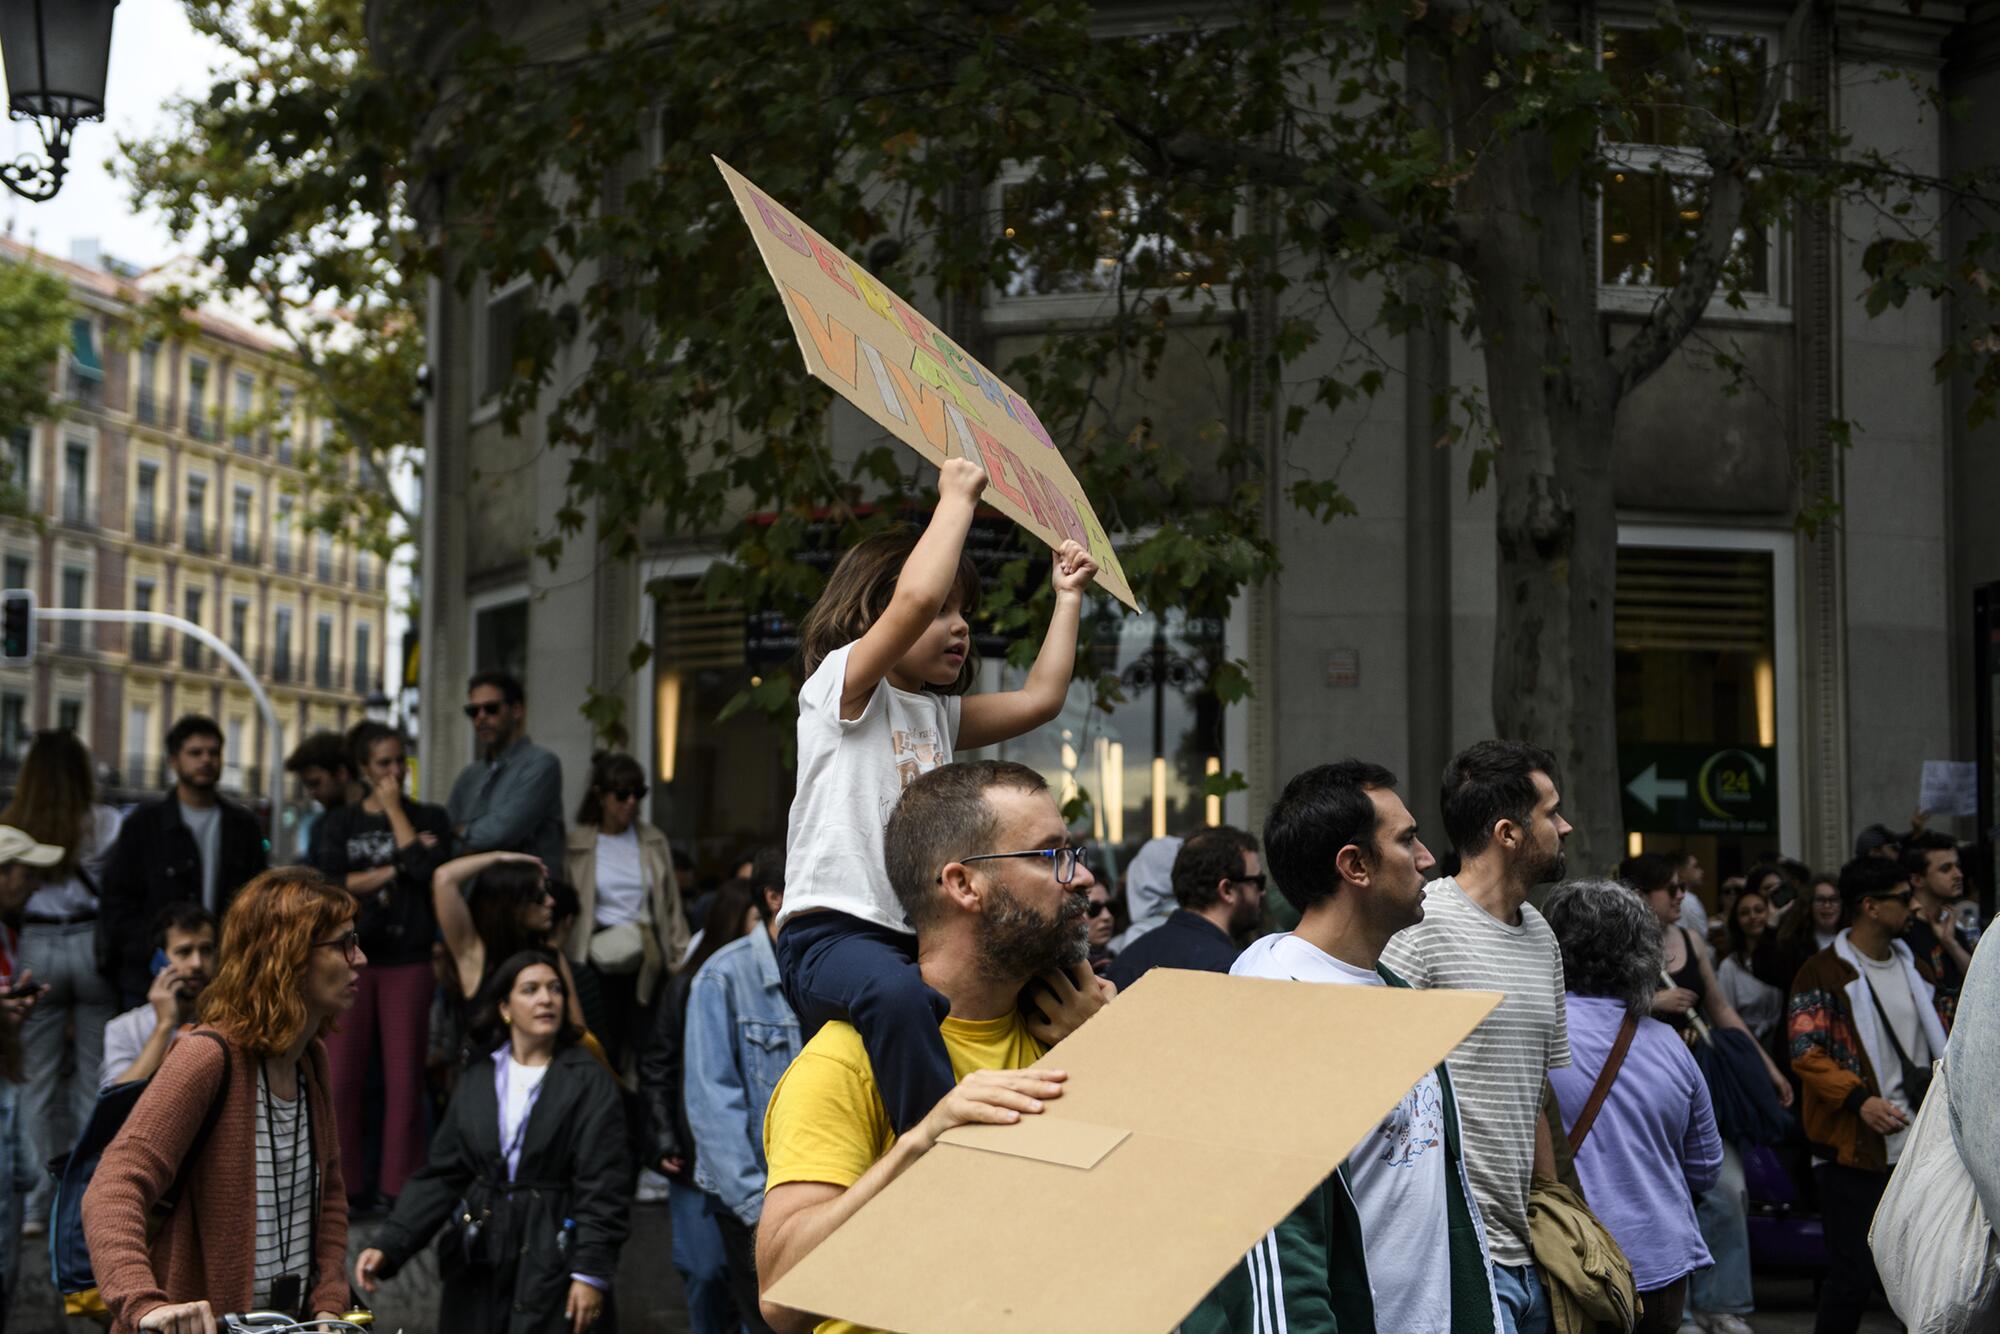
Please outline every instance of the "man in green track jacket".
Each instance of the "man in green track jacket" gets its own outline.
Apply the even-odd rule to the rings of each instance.
[[[1483,1226],[1462,1161],[1459,1120],[1445,1064],[1418,1082],[1342,1165],[1261,1241],[1183,1323],[1183,1334],[1342,1334],[1379,1329],[1397,1334],[1494,1334],[1501,1328]],[[1265,823],[1266,865],[1302,917],[1294,933],[1268,935],[1245,951],[1231,971],[1235,975],[1353,985],[1407,985],[1378,962],[1390,935],[1423,919],[1423,874],[1433,863],[1387,769],[1353,760],[1309,769],[1290,782]]]

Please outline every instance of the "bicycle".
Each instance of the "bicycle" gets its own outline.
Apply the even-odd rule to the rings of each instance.
[[[373,1334],[373,1313],[361,1310],[353,1310],[336,1319],[300,1319],[284,1313],[268,1311],[221,1315],[217,1326],[223,1334]]]

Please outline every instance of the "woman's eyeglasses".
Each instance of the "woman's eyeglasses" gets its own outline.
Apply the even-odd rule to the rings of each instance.
[[[1092,900],[1086,910],[1086,916],[1109,915],[1113,913],[1112,905],[1108,900],[1102,901]]]
[[[642,784],[635,787],[622,787],[609,790],[606,795],[615,800],[622,801],[644,799],[649,791],[648,785]]]
[[[352,965],[358,961],[360,954],[360,939],[358,930],[350,930],[344,934],[331,940],[316,942],[311,947],[315,949],[337,948],[341,950],[347,962]]]

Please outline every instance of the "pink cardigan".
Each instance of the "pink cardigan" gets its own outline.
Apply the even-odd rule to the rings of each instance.
[[[222,1079],[224,1055],[216,1043],[182,1039],[172,1047],[101,1160],[82,1202],[86,1239],[103,1298],[113,1315],[112,1334],[136,1334],[139,1319],[157,1305],[207,1299],[218,1314],[247,1311],[252,1305],[255,1263],[257,1068],[253,1059],[233,1042],[229,1046],[230,1085],[210,1138],[186,1179],[179,1204],[149,1242],[147,1234],[154,1204],[171,1184]],[[350,1291],[344,1265],[349,1222],[324,1045],[315,1038],[299,1068],[307,1090],[320,1187],[313,1280],[307,1311],[346,1310]]]

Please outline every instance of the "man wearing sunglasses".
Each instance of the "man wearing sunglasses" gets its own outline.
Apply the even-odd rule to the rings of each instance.
[[[1842,868],[1838,883],[1851,925],[1801,967],[1793,984],[1787,1024],[1792,1069],[1802,1082],[1801,1117],[1819,1188],[1828,1259],[1815,1330],[1823,1333],[1856,1330],[1877,1277],[1867,1232],[1929,1080],[1932,1061],[1945,1051],[1946,1038],[1930,984],[1921,977],[1909,947],[1900,939],[1912,913],[1913,891],[1898,861],[1862,855]]]
[[[871,1056],[852,1025],[839,1021],[823,1025],[786,1072],[772,1095],[764,1126],[768,1179],[757,1240],[756,1265],[762,1292],[957,1124],[1012,1122],[1038,1112],[1064,1089],[1061,1071],[1023,1070],[1045,1052],[1019,1009],[1018,994],[1037,975],[1047,977],[1064,1003],[1056,1027],[1071,1030],[1106,1000],[1084,962],[1087,894],[1094,881],[1041,775],[1015,762],[982,761],[947,764],[916,778],[900,797],[884,832],[884,854],[892,886],[915,931],[922,979],[950,1003],[939,1029],[960,1082],[919,1124],[898,1138],[877,1088]],[[867,1334],[851,1325],[772,1305],[766,1300],[761,1313],[775,1330]]]
[[[1264,883],[1256,838],[1244,831],[1224,825],[1200,831],[1186,839],[1172,864],[1172,889],[1179,908],[1160,925],[1131,944],[1113,960],[1105,975],[1123,991],[1156,966],[1228,973],[1244,943],[1262,928]]]
[[[480,756],[462,770],[450,791],[447,807],[462,852],[511,851],[537,856],[551,873],[561,874],[566,842],[561,812],[562,780],[560,761],[553,753],[533,743],[525,735],[525,697],[520,681],[505,672],[491,671],[471,677],[464,713],[472,723]]]

